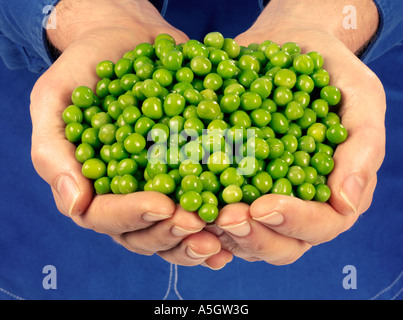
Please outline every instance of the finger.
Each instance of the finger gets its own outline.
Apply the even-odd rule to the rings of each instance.
[[[96,195],[85,213],[81,215],[72,217],[73,221],[79,225],[85,228],[91,229],[97,232],[112,235],[119,235],[123,233],[129,232],[146,228],[154,224],[158,221],[171,218],[175,210],[175,203],[168,197],[160,192],[139,192],[123,195],[106,194],[108,195]]]
[[[213,270],[219,270],[223,268],[234,259],[232,253],[224,249],[221,249],[218,253],[206,259],[201,265],[206,266]]]
[[[343,214],[353,214],[357,212],[367,187],[378,171],[383,161],[385,153],[385,127],[384,123],[386,106],[385,94],[381,83],[374,73],[349,51],[338,57],[333,53],[328,52],[326,68],[332,76],[331,84],[341,88],[342,96],[340,114],[342,123],[348,132],[348,139],[337,147],[334,156],[335,167],[329,177],[328,184],[333,192],[329,202],[339,212]],[[338,64],[341,58],[344,61],[342,65]]]
[[[215,255],[220,253],[221,249],[220,243],[216,236],[215,236],[209,232],[203,230],[195,234],[191,235],[186,238],[177,246],[169,250],[157,252],[157,254],[167,261],[173,263],[186,266],[193,266],[198,265],[204,262],[211,257]]]
[[[52,188],[57,197],[57,205],[60,211],[66,215],[75,215],[84,212],[88,206],[93,196],[93,187],[91,182],[82,175],[81,170],[81,164],[75,159],[75,146],[65,138],[65,134],[64,129],[65,125],[62,120],[61,114],[65,107],[71,103],[70,98],[65,95],[62,83],[60,88],[55,88],[53,82],[49,82],[49,79],[45,78],[38,81],[31,95],[31,116],[33,125],[31,154],[33,165],[38,173]]]
[[[216,223],[221,228],[233,239],[237,246],[234,253],[236,255],[249,255],[249,261],[253,257],[260,259],[272,264],[279,265],[289,264],[295,261],[303,255],[311,246],[304,241],[279,234],[256,221],[252,219],[249,213],[249,206],[242,203],[225,206],[221,211]]]
[[[346,90],[346,101],[343,106],[342,119],[342,123],[346,128],[349,134],[347,140],[338,146],[334,155],[334,159],[335,167],[328,180],[328,184],[332,191],[332,195],[329,201],[334,208],[339,212],[345,214],[352,214],[357,213],[360,205],[363,200],[364,193],[371,181],[376,175],[383,161],[385,153],[384,107],[385,103],[382,91],[371,82],[365,88],[377,93],[375,96],[369,94],[368,97],[360,96],[358,100],[352,98],[353,93]],[[358,88],[356,89],[359,91],[366,92]]]
[[[358,218],[358,215],[341,215],[333,209],[330,204],[313,201],[306,201],[288,196],[276,195],[265,195],[255,201],[250,208],[250,213],[253,219],[258,222],[263,224],[276,232],[285,236],[295,238],[306,242],[311,245],[315,245],[332,240],[340,234],[351,228]],[[369,185],[364,196],[365,201],[362,202],[362,207],[358,208],[360,212],[365,212],[372,202],[372,196],[376,183],[376,178],[374,178]]]
[[[183,209],[178,205],[171,218],[163,220],[148,228],[130,232],[126,232],[119,236],[117,241],[123,245],[128,249],[135,252],[147,252],[154,253],[158,251],[163,251],[168,250],[176,246],[185,238],[190,235],[201,231],[205,225],[205,222],[201,220],[198,216]]]

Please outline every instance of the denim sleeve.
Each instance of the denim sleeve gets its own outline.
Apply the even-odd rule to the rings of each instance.
[[[48,21],[52,8],[61,0],[0,0],[0,55],[7,67],[13,69],[27,68],[33,72],[41,72],[48,68],[53,62],[52,58],[47,45],[45,25]],[[53,19],[52,23],[57,23],[57,19]],[[57,25],[53,24],[50,26],[54,27]]]
[[[371,43],[361,56],[362,61],[367,64],[375,60],[396,46],[403,44],[403,1],[399,0],[373,0],[378,9],[380,20],[378,31]]]

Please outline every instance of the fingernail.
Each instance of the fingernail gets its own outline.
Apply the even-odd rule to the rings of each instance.
[[[177,226],[173,226],[171,229],[171,233],[176,236],[181,237],[196,233],[202,230],[203,229],[195,230],[191,230],[187,229]]]
[[[251,229],[251,227],[248,221],[244,221],[238,224],[226,226],[221,226],[222,229],[236,236],[241,237],[246,236],[250,233]]]
[[[187,253],[191,258],[196,259],[200,259],[209,257],[212,254],[204,255],[206,254],[201,254],[196,252],[189,247],[187,247]]]
[[[148,212],[147,212],[142,215],[142,219],[147,222],[154,222],[159,221],[170,218],[172,216],[170,215],[159,214]]]
[[[284,215],[278,212],[273,212],[269,214],[261,217],[253,217],[254,220],[261,222],[265,224],[273,226],[277,226],[283,223],[284,221]]]
[[[340,193],[341,196],[348,205],[351,208],[343,213],[345,214],[356,214],[362,195],[364,187],[364,181],[356,175],[352,174],[345,179],[342,186]]]
[[[65,207],[66,213],[72,216],[79,214],[73,211],[73,210],[80,193],[80,191],[74,180],[69,175],[63,175],[58,178],[56,185],[56,189]]]
[[[214,267],[210,266],[205,262],[204,262],[200,264],[201,266],[206,267],[214,271],[217,271],[222,269],[227,265],[225,264],[219,267]]]

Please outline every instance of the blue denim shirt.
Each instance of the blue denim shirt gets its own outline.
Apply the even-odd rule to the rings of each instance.
[[[43,72],[54,62],[48,48],[46,38],[46,29],[43,27],[47,22],[51,14],[51,8],[57,4],[60,0],[0,0],[0,54],[6,65],[11,69],[26,68],[34,72]],[[395,46],[403,41],[403,1],[375,0],[380,16],[380,25],[376,36],[361,57],[364,63],[368,63],[374,60]],[[266,1],[260,0],[252,1],[248,0],[231,1],[232,5],[231,8],[245,8],[246,3],[250,6],[256,6],[256,13],[259,9],[262,10]],[[153,2],[163,15],[169,10],[175,10],[175,5],[178,5],[178,1],[158,0],[154,0]],[[198,24],[207,23],[210,18],[202,15]],[[255,17],[249,20],[252,23]],[[190,10],[193,7],[189,5]],[[209,3],[214,1],[208,0]]]

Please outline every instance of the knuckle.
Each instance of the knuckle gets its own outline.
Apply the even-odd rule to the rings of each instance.
[[[50,160],[47,153],[46,148],[43,144],[33,142],[33,144],[31,150],[31,159],[35,169],[40,174],[43,168],[46,168],[49,163]]]

